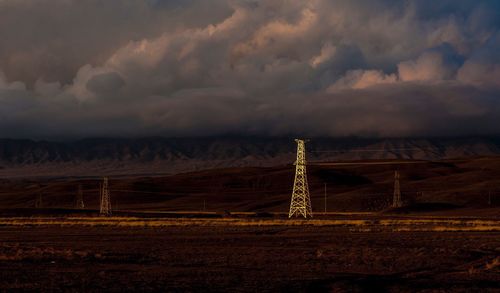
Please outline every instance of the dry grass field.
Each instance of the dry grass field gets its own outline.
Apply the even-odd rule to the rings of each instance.
[[[408,231],[464,231],[468,232],[481,231],[500,232],[500,219],[467,219],[437,218],[397,217],[373,215],[367,219],[358,218],[353,219],[346,216],[336,219],[276,219],[220,218],[166,218],[110,217],[26,217],[0,218],[0,226],[10,226],[23,227],[27,226],[54,227],[112,227],[123,228],[127,227],[150,228],[177,227],[293,227],[338,227],[347,228],[351,231],[390,231],[397,232]]]
[[[210,170],[167,176],[119,176],[110,178],[113,217],[98,217],[98,189],[100,178],[13,178],[0,180],[0,292],[23,291],[50,292],[500,292],[500,190],[500,160],[471,159],[413,164],[346,166],[328,165],[310,166],[310,180],[314,219],[287,218],[293,175],[292,165],[267,168],[238,168]],[[390,209],[395,167],[400,169],[402,192],[405,208]],[[78,185],[83,187],[85,210],[76,210],[73,206]],[[327,213],[324,213],[324,183],[328,184]],[[34,208],[34,203],[41,192],[43,199],[42,207]]]
[[[500,288],[500,232],[496,221],[460,221],[455,222],[432,220],[382,220],[378,223],[357,220],[315,221],[242,220],[222,219],[217,220],[199,219],[182,220],[106,219],[3,219],[0,228],[0,291],[77,292],[338,292],[498,292]],[[434,230],[441,226],[451,228],[452,232]],[[477,232],[475,228],[487,226],[491,228]]]

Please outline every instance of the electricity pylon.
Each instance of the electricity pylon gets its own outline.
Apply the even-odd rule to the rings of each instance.
[[[306,140],[296,139],[295,140],[297,143],[297,159],[295,163],[296,167],[296,170],[292,195],[289,214],[289,219],[293,216],[297,216],[301,215],[305,218],[313,216],[312,213],[311,203],[308,186],[307,176],[306,171],[305,144]]]
[[[110,216],[111,214],[111,207],[110,194],[108,186],[108,178],[104,176],[101,189],[100,204],[100,215],[103,216]]]
[[[395,171],[394,180],[395,178],[394,185],[393,204],[392,203],[393,208],[399,208],[403,206],[401,197],[400,184],[400,174],[398,170]]]
[[[75,208],[78,209],[84,209],[85,205],[84,206],[83,195],[82,185],[81,184],[78,186],[78,190],[75,202]]]

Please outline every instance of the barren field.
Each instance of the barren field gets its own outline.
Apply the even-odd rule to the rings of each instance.
[[[380,212],[390,207],[394,188],[394,170],[400,169],[402,198],[408,210],[403,212],[440,215],[471,216],[500,216],[500,157],[432,162],[420,161],[391,161],[387,164],[375,165],[376,161],[366,162],[353,165],[324,164],[311,166],[308,170],[308,176],[313,212],[323,212],[325,208],[330,212]],[[294,165],[263,168],[240,168],[214,169],[173,175],[151,176],[109,176],[112,211],[169,212],[188,211],[221,212],[288,212],[294,176]],[[25,178],[0,178],[0,209],[29,209],[34,207],[38,197],[42,198],[41,207],[48,209],[70,209],[74,207],[75,199],[79,186],[81,186],[86,209],[95,210],[99,209],[99,185],[102,181],[102,177],[49,177],[30,177],[28,172]],[[327,188],[327,198],[325,207],[325,184]]]
[[[58,292],[62,291],[95,292],[109,291],[120,292],[156,291],[163,292],[189,291],[194,292],[372,292],[376,291],[393,292],[433,292],[437,291],[468,292],[500,292],[500,232],[496,230],[476,232],[471,229],[450,232],[434,231],[425,227],[435,227],[435,223],[424,225],[418,221],[405,224],[396,219],[389,226],[369,219],[368,224],[344,223],[317,225],[309,221],[296,221],[295,225],[280,224],[264,225],[277,220],[246,220],[218,219],[222,224],[209,219],[188,221],[182,225],[136,225],[119,225],[115,223],[96,225],[71,223],[62,226],[64,220],[46,219],[47,223],[20,218],[4,219],[0,228],[0,291],[27,291]],[[455,223],[447,221],[444,226],[466,227],[471,224],[464,219]],[[485,225],[496,226],[499,221],[483,221]],[[235,221],[254,223],[251,225],[234,225]],[[395,227],[407,227],[409,231],[396,231]],[[172,219],[163,222],[176,221]]]
[[[315,165],[308,169],[314,219],[287,219],[294,170],[292,166],[216,169],[173,175],[151,176],[114,176],[109,179],[113,217],[98,217],[100,177],[43,177],[5,178],[0,181],[0,292],[23,291],[62,292],[357,292],[500,292],[500,158],[477,159],[436,162],[393,162],[381,165]],[[400,171],[404,208],[392,209],[391,204],[395,169]],[[74,209],[75,197],[81,185],[85,204],[85,209]],[[327,187],[327,197],[325,201],[325,183]]]

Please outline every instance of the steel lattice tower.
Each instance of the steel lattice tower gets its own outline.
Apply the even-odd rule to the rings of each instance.
[[[111,214],[111,207],[110,194],[108,186],[108,178],[104,176],[101,190],[100,211],[100,215],[103,216],[110,216]]]
[[[400,184],[400,174],[398,170],[395,171],[394,180],[395,178],[394,185],[393,204],[391,205],[395,208],[399,208],[403,206],[401,197]]]
[[[297,145],[297,159],[295,163],[296,167],[296,170],[292,195],[289,214],[289,219],[293,216],[297,216],[301,215],[305,218],[312,217],[312,212],[311,203],[308,186],[307,176],[306,171],[305,140],[296,139]]]
[[[85,207],[83,199],[83,192],[81,183],[78,187],[77,195],[76,197],[75,204],[75,208],[78,209],[83,209]]]

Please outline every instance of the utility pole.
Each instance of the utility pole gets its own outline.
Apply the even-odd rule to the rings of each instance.
[[[84,206],[83,195],[82,185],[80,184],[79,184],[76,198],[75,203],[75,208],[78,209],[84,209],[85,205]]]
[[[399,208],[403,206],[401,198],[400,183],[400,175],[399,170],[397,170],[395,171],[394,180],[394,185],[393,204],[393,208]]]
[[[492,203],[491,198],[491,191],[492,190],[488,191],[488,206],[491,206]]]
[[[37,197],[35,201],[35,208],[42,208],[43,203],[42,200],[42,191],[40,190],[37,195]]]
[[[104,176],[101,190],[100,203],[100,216],[111,216],[112,212],[111,209],[111,205],[110,194],[108,186],[108,178]]]
[[[289,219],[293,216],[297,216],[301,215],[305,218],[312,217],[312,213],[311,202],[309,193],[307,177],[306,170],[306,159],[305,140],[299,139],[294,139],[297,143],[297,159],[295,163],[296,169],[293,189],[292,196],[289,213]]]
[[[324,211],[326,215],[327,209],[327,185],[328,184],[324,183]]]

